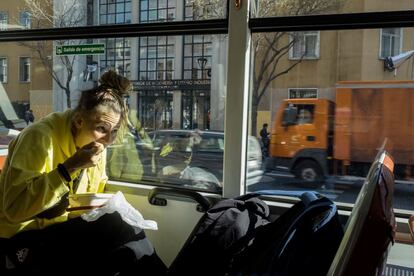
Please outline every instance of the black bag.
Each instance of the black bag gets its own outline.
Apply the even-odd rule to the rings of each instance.
[[[297,203],[273,222],[257,229],[255,237],[251,245],[237,256],[234,262],[231,275],[326,275],[327,272],[343,237],[343,229],[339,219],[336,207],[332,201],[325,197],[318,198],[314,193],[307,192],[302,195],[302,201]]]
[[[160,258],[143,230],[138,230],[122,220],[121,215],[117,212],[106,214],[97,220],[88,222],[79,217],[74,218],[62,223],[56,223],[45,228],[20,232],[8,239],[0,239],[0,256],[3,262],[0,261],[0,275],[62,276],[67,275],[136,275],[154,275],[161,276],[166,275],[167,268]],[[68,262],[72,257],[75,261],[68,266]]]
[[[269,210],[267,205],[255,195],[249,194],[232,199],[228,199],[220,201],[206,212],[207,213],[202,217],[187,241],[170,267],[169,271],[169,275],[223,275],[229,270],[234,256],[248,245],[254,235],[256,229],[268,223]]]

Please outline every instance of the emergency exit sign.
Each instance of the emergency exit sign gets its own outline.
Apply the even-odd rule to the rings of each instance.
[[[105,52],[105,44],[84,44],[80,45],[72,45],[56,46],[56,55],[91,55],[104,54]]]

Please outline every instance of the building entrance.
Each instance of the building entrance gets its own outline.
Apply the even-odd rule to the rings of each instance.
[[[183,91],[182,96],[182,120],[181,127],[184,129],[210,129],[210,95],[209,91],[190,90],[192,91]]]
[[[153,130],[162,129],[167,129],[172,128],[173,97],[171,91],[138,91],[138,116],[144,128],[149,131]]]

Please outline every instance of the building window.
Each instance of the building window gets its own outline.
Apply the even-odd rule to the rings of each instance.
[[[314,105],[308,104],[293,104],[292,107],[296,109],[297,113],[296,114],[296,119],[295,124],[299,125],[308,124],[312,124],[314,119],[315,107]]]
[[[132,77],[131,76],[131,52],[130,39],[126,38],[109,38],[101,41],[106,44],[106,50],[104,55],[100,55],[100,68],[105,69],[109,68],[114,69],[120,74],[128,78]]]
[[[139,44],[139,80],[171,80],[173,77],[174,68],[175,48],[175,36],[159,36],[157,37],[141,37]]]
[[[138,46],[139,56],[138,79],[142,81],[149,80],[155,80],[159,81],[166,80],[172,80],[174,75],[176,50],[176,36],[153,36],[151,37],[140,37]],[[143,127],[150,129],[172,128],[172,117],[173,95],[173,91],[168,91],[166,86],[165,90],[161,89],[155,90],[144,90],[139,92],[138,108],[139,112],[139,118],[143,118]],[[139,23],[147,23],[173,21],[176,19],[176,1],[166,0],[139,0]]]
[[[380,58],[384,58],[397,55],[401,53],[402,37],[402,29],[400,28],[384,28],[386,29],[381,29],[380,54]]]
[[[140,12],[139,19],[140,23],[158,22],[169,21],[174,21],[176,16],[176,5],[175,1],[165,0],[140,0]]]
[[[184,73],[184,79],[208,79],[211,77],[212,55],[212,35],[189,35],[184,37],[184,67],[183,65]],[[196,20],[200,17],[197,12],[200,12],[196,9],[194,9],[193,5],[189,5],[187,4],[185,8],[185,21],[191,21]],[[212,8],[210,2],[206,2],[204,8],[208,9]]]
[[[156,91],[142,90],[137,92],[139,96],[138,105],[138,117],[141,122],[143,127],[148,130],[164,129],[168,129],[172,127],[173,105],[173,98],[172,91],[158,90]]]
[[[318,98],[318,90],[315,88],[290,88],[288,92],[289,96],[288,94],[289,99],[304,98]]]
[[[211,78],[212,56],[212,35],[186,35],[184,38],[184,45],[183,54],[184,58],[183,67],[183,79],[201,79],[206,80]],[[184,129],[210,129],[210,120],[209,116],[210,108],[210,90],[188,90],[183,92],[182,97],[182,118],[181,127]],[[186,21],[191,21],[211,18],[212,5],[210,1],[204,1],[205,4],[202,9],[197,9],[191,4],[186,4],[184,17]]]
[[[29,29],[31,28],[31,16],[30,12],[24,11],[20,13],[20,25],[24,27],[22,28]]]
[[[320,31],[307,31],[305,32],[295,32],[290,34],[290,42],[294,44],[290,47],[289,55],[289,59],[314,59],[319,58],[319,51]]]
[[[191,20],[189,21],[200,20],[204,20],[216,18],[221,18],[225,17],[226,5],[226,1],[222,1],[221,0],[222,4],[217,4],[221,1],[204,0],[202,5],[192,3],[192,1],[186,1],[185,12],[185,20]]]
[[[7,30],[8,26],[8,16],[7,12],[1,11],[0,12],[0,31],[5,30]]]
[[[7,81],[7,58],[3,57],[0,57],[0,82],[2,83],[6,83]]]
[[[30,80],[30,66],[31,66],[29,57],[20,57],[19,68],[19,80],[22,82],[29,82]]]
[[[190,35],[184,37],[184,79],[209,79],[211,75],[212,55],[212,50],[211,35]]]
[[[99,15],[100,13],[99,21],[101,25],[110,24],[120,24],[131,23],[131,0],[107,0],[105,1],[100,1],[99,8]]]
[[[102,69],[111,68],[116,70],[120,74],[128,78],[131,78],[131,49],[130,40],[126,38],[109,38],[102,41],[106,46],[106,50],[104,55],[100,55],[100,68]],[[99,10],[100,25],[111,24],[122,24],[131,23],[131,0],[106,0],[104,1],[100,1]]]

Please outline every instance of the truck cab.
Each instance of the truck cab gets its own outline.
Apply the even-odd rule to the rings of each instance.
[[[305,181],[312,181],[323,180],[328,173],[327,158],[332,154],[333,122],[333,109],[334,103],[325,99],[286,99],[282,103],[280,108],[277,113],[272,127],[269,154],[269,159],[267,163],[267,169],[272,169],[278,166],[283,167],[287,167],[297,177]]]

